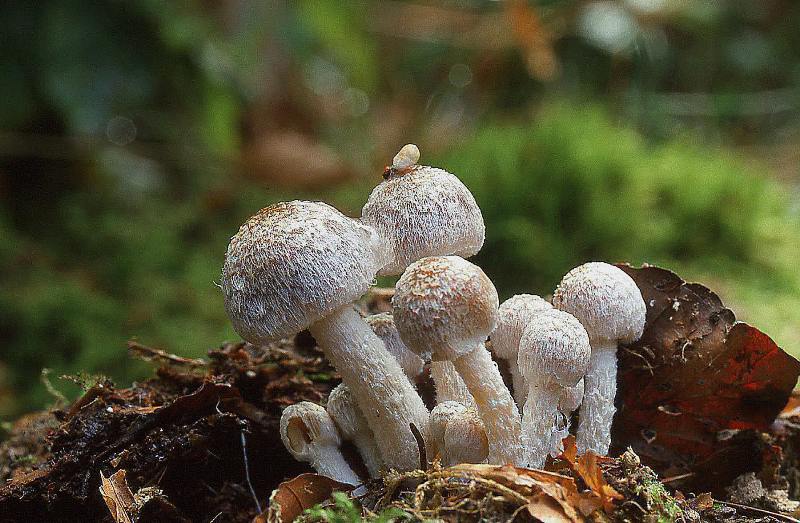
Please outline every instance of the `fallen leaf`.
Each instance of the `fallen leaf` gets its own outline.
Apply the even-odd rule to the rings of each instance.
[[[131,510],[134,504],[134,495],[126,483],[126,470],[119,470],[109,477],[105,477],[103,473],[100,473],[101,479],[101,485],[99,489],[103,499],[115,523],[132,523],[133,519],[131,515]]]
[[[613,451],[618,452],[629,446],[650,466],[662,475],[673,476],[696,471],[686,482],[697,490],[716,490],[740,474],[760,467],[762,450],[758,444],[758,438],[740,430],[765,431],[785,405],[800,373],[800,363],[781,349],[765,334],[748,324],[736,321],[735,316],[711,290],[699,284],[687,283],[670,271],[650,266],[639,268],[619,265],[636,282],[647,306],[647,319],[644,333],[640,340],[619,350],[617,411],[612,431]]]
[[[604,461],[614,461],[610,458],[599,456],[592,452],[588,452],[580,456],[577,455],[577,448],[574,436],[571,435],[564,439],[564,450],[561,456],[573,473],[580,477],[592,493],[598,498],[599,504],[606,512],[611,512],[614,507],[614,500],[620,500],[624,497],[606,482],[599,464]]]
[[[354,487],[336,481],[321,475],[310,473],[306,473],[284,482],[280,483],[277,489],[273,491],[270,497],[268,511],[256,517],[252,523],[290,523],[307,509],[328,499],[334,491],[340,491],[349,492]]]

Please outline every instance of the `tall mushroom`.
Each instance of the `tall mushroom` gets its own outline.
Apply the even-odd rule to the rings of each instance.
[[[285,409],[280,419],[280,432],[283,443],[289,452],[299,461],[308,462],[318,473],[340,482],[355,485],[362,483],[346,461],[341,451],[341,440],[335,424],[323,407],[310,402],[305,401],[290,406]]]
[[[528,393],[528,386],[523,375],[519,372],[518,355],[520,339],[526,326],[533,322],[535,316],[540,312],[552,309],[552,305],[544,299],[536,295],[526,294],[519,294],[513,296],[502,303],[499,308],[497,325],[490,337],[490,348],[496,357],[506,360],[512,377],[513,395],[518,406],[522,408]]]
[[[393,298],[393,315],[401,337],[408,347],[418,352],[431,350],[435,359],[452,361],[475,400],[478,412],[484,423],[489,442],[489,462],[495,464],[519,463],[521,457],[519,412],[484,342],[497,321],[498,298],[495,287],[480,268],[457,256],[436,256],[421,259],[408,267],[396,284],[396,292]]]
[[[416,164],[420,156],[419,149],[413,144],[407,144],[396,155],[391,166],[384,173],[385,180],[374,188],[362,210],[362,222],[374,228],[390,245],[391,261],[379,271],[379,275],[400,275],[412,262],[428,256],[458,255],[465,258],[476,254],[484,244],[485,226],[480,209],[468,188],[454,175],[442,169]],[[475,405],[460,376],[448,361],[432,361],[431,374],[437,389],[437,402],[458,401],[467,405]]]
[[[361,456],[371,478],[375,478],[379,476],[382,466],[381,454],[372,431],[366,419],[358,407],[356,400],[347,385],[340,384],[331,391],[328,399],[326,410],[338,427],[342,438],[353,443]]]
[[[568,312],[577,318],[587,331],[592,349],[591,359],[585,382],[584,395],[577,435],[578,451],[592,451],[601,455],[607,454],[610,444],[610,431],[615,409],[614,402],[617,384],[617,343],[630,343],[639,339],[643,332],[646,314],[646,307],[640,291],[634,281],[621,269],[603,262],[589,262],[573,269],[563,278],[554,293],[553,304],[556,308]]]
[[[565,389],[574,387],[587,371],[591,352],[588,336],[584,328],[576,318],[566,312],[551,309],[538,314],[535,321],[526,327],[520,340],[518,359],[519,368],[526,380],[529,390],[523,409],[522,426],[522,441],[525,454],[525,465],[531,468],[543,467],[547,454],[558,450],[557,445],[561,442],[553,437],[554,433],[560,433],[565,425],[565,419],[559,411],[559,403]]]
[[[385,246],[372,228],[345,216],[331,206],[316,202],[293,201],[267,207],[248,220],[232,239],[227,251],[221,278],[226,310],[237,332],[246,340],[255,344],[263,344],[297,332],[307,327],[355,397],[373,432],[387,467],[405,471],[417,468],[420,462],[418,444],[410,426],[414,424],[423,434],[427,427],[429,412],[398,364],[381,341],[353,308],[352,303],[368,290],[379,268],[385,265]]]
[[[406,375],[412,382],[424,372],[425,360],[415,353],[406,346],[401,339],[398,332],[391,313],[381,313],[372,315],[366,317],[365,320],[379,338],[383,341],[386,348],[398,362]]]

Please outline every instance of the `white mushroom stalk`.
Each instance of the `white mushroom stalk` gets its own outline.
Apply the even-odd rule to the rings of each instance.
[[[554,293],[553,306],[575,316],[582,324],[588,333],[592,350],[588,373],[585,378],[585,388],[577,435],[577,445],[580,452],[592,451],[600,455],[607,455],[611,440],[610,432],[615,410],[614,402],[617,386],[617,343],[632,343],[641,337],[646,319],[646,307],[640,291],[633,280],[622,270],[610,264],[599,262],[590,262],[571,270],[563,279]]]
[[[280,421],[280,432],[283,443],[287,449],[297,460],[309,463],[320,474],[340,482],[358,486],[362,482],[346,461],[341,451],[341,441],[340,436],[334,423],[324,408],[311,402],[304,401],[286,408],[282,414]]]
[[[553,434],[553,442],[551,448],[556,449],[556,453],[563,452],[563,439],[570,435],[571,419],[572,413],[576,411],[580,406],[582,402],[584,393],[584,378],[581,378],[577,384],[573,387],[567,387],[562,390],[559,397],[558,408],[561,418],[559,421],[559,428]]]
[[[559,412],[559,403],[567,389],[575,387],[587,370],[591,353],[588,335],[578,320],[570,314],[557,310],[549,310],[539,314],[534,322],[525,329],[520,340],[518,360],[520,371],[524,375],[529,388],[528,396],[523,408],[522,427],[522,439],[525,455],[524,463],[531,468],[540,468],[544,465],[546,456],[559,450],[561,440],[556,438],[562,433],[565,422],[563,414]]]
[[[528,391],[528,386],[524,376],[520,373],[518,363],[518,355],[520,339],[525,328],[534,321],[535,316],[541,312],[552,309],[552,305],[544,299],[536,295],[526,294],[520,294],[511,297],[502,303],[499,308],[497,325],[490,336],[491,342],[490,347],[495,356],[506,360],[512,379],[513,395],[518,406],[522,407],[527,397]]]
[[[366,317],[365,320],[375,333],[383,342],[387,350],[398,362],[406,375],[412,382],[424,372],[425,360],[411,350],[405,345],[400,337],[396,327],[391,313],[380,313],[372,315]]]
[[[497,322],[498,296],[493,284],[480,268],[457,256],[436,256],[422,259],[410,265],[397,282],[393,305],[393,315],[401,337],[408,347],[418,352],[432,350],[434,359],[451,360],[475,400],[478,412],[483,421],[489,441],[489,462],[493,464],[520,463],[522,456],[520,441],[520,421],[517,407],[484,343]]]
[[[431,413],[430,433],[436,453],[440,456],[442,465],[446,467],[462,463],[481,463],[485,461],[488,455],[488,438],[482,421],[475,410],[455,401],[447,401],[436,406]]]
[[[366,419],[359,409],[355,399],[346,385],[340,384],[332,390],[329,396],[326,410],[339,429],[342,439],[352,442],[358,450],[371,478],[379,477],[381,469],[383,465],[379,449],[375,441],[374,435]]]
[[[478,409],[474,399],[463,379],[456,370],[452,362],[447,360],[432,360],[430,367],[431,377],[434,383],[436,391],[436,398],[437,404],[448,402],[457,402],[467,407]]]
[[[370,287],[378,270],[387,263],[386,246],[372,228],[345,216],[331,206],[316,202],[293,201],[267,207],[248,220],[230,241],[221,278],[226,310],[237,332],[246,340],[255,344],[265,344],[308,328],[332,365],[337,369],[358,403],[374,434],[386,467],[405,471],[419,468],[420,456],[417,441],[411,428],[412,423],[424,434],[427,428],[429,412],[396,360],[351,305]]]

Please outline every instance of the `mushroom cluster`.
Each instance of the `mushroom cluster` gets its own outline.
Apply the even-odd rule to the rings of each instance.
[[[466,260],[482,248],[486,232],[482,214],[470,191],[456,176],[444,170],[418,164],[420,150],[413,143],[403,147],[383,174],[384,180],[371,192],[359,218],[350,218],[323,202],[294,201],[268,206],[249,219],[231,240],[225,258],[221,281],[226,310],[236,331],[248,342],[263,345],[307,328],[342,379],[323,406],[305,402],[284,409],[280,425],[284,444],[293,456],[336,480],[356,485],[365,479],[356,470],[377,478],[390,470],[407,471],[421,467],[423,456],[447,465],[465,462],[541,467],[548,456],[560,452],[573,412],[580,408],[577,432],[578,450],[606,454],[610,444],[610,429],[615,409],[617,344],[638,340],[643,331],[646,308],[636,284],[620,268],[601,262],[586,263],[567,273],[554,292],[552,304],[538,296],[522,293],[500,304],[494,284],[480,268]],[[392,301],[392,312],[362,317],[353,305],[380,275],[400,275]],[[436,406],[430,412],[414,386],[417,377],[429,372],[436,389]],[[503,360],[511,375],[511,388],[505,382],[495,360]],[[346,441],[359,452],[360,464],[342,449]]]

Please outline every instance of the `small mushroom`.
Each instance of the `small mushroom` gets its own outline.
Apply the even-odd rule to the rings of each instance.
[[[574,387],[584,375],[588,367],[591,351],[587,332],[577,319],[566,312],[551,309],[537,315],[536,320],[525,328],[519,344],[518,365],[528,384],[529,392],[523,408],[522,427],[522,441],[525,454],[525,465],[531,468],[542,468],[548,454],[559,450],[560,439],[553,438],[554,433],[561,433],[565,424],[565,419],[559,411],[559,401],[567,388]]]
[[[346,385],[340,384],[332,390],[329,396],[326,411],[335,422],[343,439],[352,442],[358,450],[371,478],[379,477],[382,466],[380,451],[375,441],[374,435],[366,419],[359,409],[355,399]]]
[[[341,451],[341,440],[335,424],[324,408],[311,402],[304,401],[287,407],[282,414],[280,421],[280,432],[283,443],[287,449],[297,460],[310,463],[313,468],[320,474],[340,482],[355,485],[361,483],[358,477],[346,461]]]
[[[591,359],[585,381],[585,391],[577,434],[577,447],[580,452],[592,451],[600,455],[607,454],[611,441],[610,432],[615,410],[614,403],[617,385],[617,343],[631,343],[639,339],[643,332],[646,315],[646,307],[639,289],[633,280],[621,269],[603,262],[590,262],[573,269],[562,279],[553,296],[553,306],[574,315],[587,330],[592,350]]]
[[[425,363],[424,359],[419,356],[407,347],[400,338],[391,313],[380,313],[372,315],[366,317],[365,320],[379,338],[383,341],[386,348],[398,362],[406,375],[413,382],[417,377],[423,373]]]
[[[491,335],[490,347],[495,356],[507,360],[510,374],[511,373],[514,398],[518,406],[523,406],[528,393],[528,386],[523,375],[519,372],[518,359],[519,342],[525,327],[530,324],[538,313],[552,309],[552,305],[541,297],[529,294],[520,294],[511,297],[502,303],[499,308],[497,325]]]
[[[419,353],[431,349],[434,359],[451,361],[475,400],[478,412],[483,421],[489,441],[489,462],[493,464],[519,463],[521,459],[520,422],[518,410],[497,368],[484,344],[488,335],[493,329],[497,320],[498,299],[495,287],[480,268],[457,256],[436,256],[422,259],[410,265],[398,281],[393,299],[393,313],[398,330],[407,346]]]
[[[418,468],[420,461],[418,445],[410,424],[425,433],[429,412],[398,363],[351,305],[372,285],[376,273],[386,262],[386,247],[374,229],[345,216],[331,206],[316,202],[293,201],[267,207],[248,220],[232,239],[227,251],[221,279],[226,310],[237,332],[246,340],[255,344],[265,344],[307,328],[356,399],[374,434],[386,467],[404,471]]]
[[[420,153],[412,143],[403,147],[393,161],[408,171],[400,176],[390,176],[375,187],[362,210],[361,221],[376,230],[381,237],[385,239],[390,248],[391,260],[379,270],[379,275],[400,275],[409,264],[424,257],[455,254],[466,258],[477,253],[484,243],[485,227],[481,212],[472,194],[456,176],[442,169],[426,166],[408,165],[412,160],[415,165]]]
[[[434,447],[440,456],[442,466],[450,466],[460,463],[481,463],[485,461],[488,455],[488,438],[482,421],[475,410],[455,401],[447,401],[436,406],[431,413],[430,432]]]

